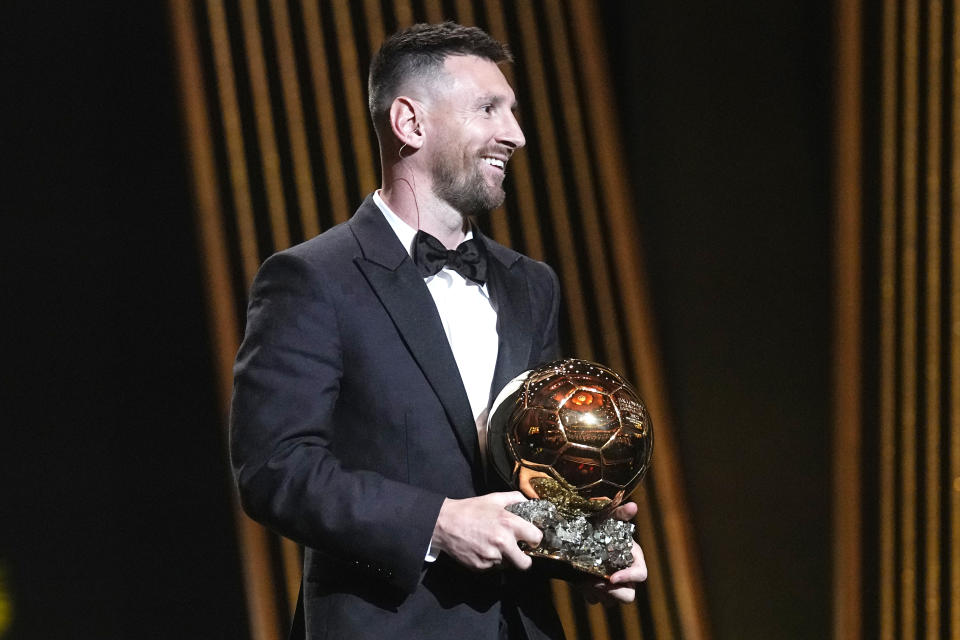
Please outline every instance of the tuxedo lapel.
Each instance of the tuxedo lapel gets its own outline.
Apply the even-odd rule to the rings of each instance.
[[[402,339],[442,404],[463,451],[475,471],[475,477],[482,477],[479,467],[479,446],[475,423],[467,394],[435,304],[419,272],[378,208],[368,196],[349,223],[364,256],[355,258],[355,262],[393,321]]]
[[[528,368],[532,339],[532,324],[526,278],[517,264],[521,255],[492,242],[482,235],[490,257],[488,264],[488,290],[497,313],[497,328],[499,339],[499,348],[490,395],[490,403],[494,400],[505,385],[514,377]]]

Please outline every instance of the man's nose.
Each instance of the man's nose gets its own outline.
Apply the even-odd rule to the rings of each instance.
[[[526,141],[521,128],[513,112],[507,112],[506,119],[502,133],[498,138],[498,142],[510,147],[514,150],[520,149],[524,146]]]

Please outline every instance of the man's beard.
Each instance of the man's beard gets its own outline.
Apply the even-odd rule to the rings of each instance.
[[[500,206],[506,197],[502,186],[489,184],[482,173],[479,160],[465,171],[458,170],[462,157],[454,158],[446,154],[436,158],[432,168],[433,193],[465,216],[471,216],[485,214]]]

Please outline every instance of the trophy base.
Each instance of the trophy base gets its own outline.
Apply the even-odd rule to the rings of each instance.
[[[505,507],[510,511],[537,526],[544,534],[540,544],[535,550],[521,543],[521,549],[536,560],[543,560],[537,564],[550,576],[565,579],[587,576],[607,578],[617,571],[630,566],[633,561],[633,524],[609,518],[592,522],[581,512],[566,517],[550,500],[539,499],[517,503]]]
[[[540,550],[523,549],[524,553],[533,559],[535,569],[538,573],[547,577],[571,582],[587,578],[599,578],[609,580],[612,573],[607,573],[598,567],[582,564],[578,564],[559,555]]]

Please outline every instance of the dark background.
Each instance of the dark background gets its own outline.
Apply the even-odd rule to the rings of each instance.
[[[715,3],[605,2],[611,64],[619,97],[624,143],[633,170],[632,178],[684,476],[705,579],[708,606],[718,639],[825,638],[830,636],[829,518],[830,514],[830,223],[831,9],[825,2],[756,1]]]
[[[223,438],[219,419],[166,4],[96,2],[75,3],[5,2],[0,25],[2,187],[3,377],[0,460],[0,569],[15,615],[9,638],[242,638],[247,629]],[[602,4],[613,73],[691,511],[702,563],[710,615],[717,638],[817,638],[829,636],[829,326],[830,8],[816,3],[754,0],[710,6],[646,2],[610,2]]]

